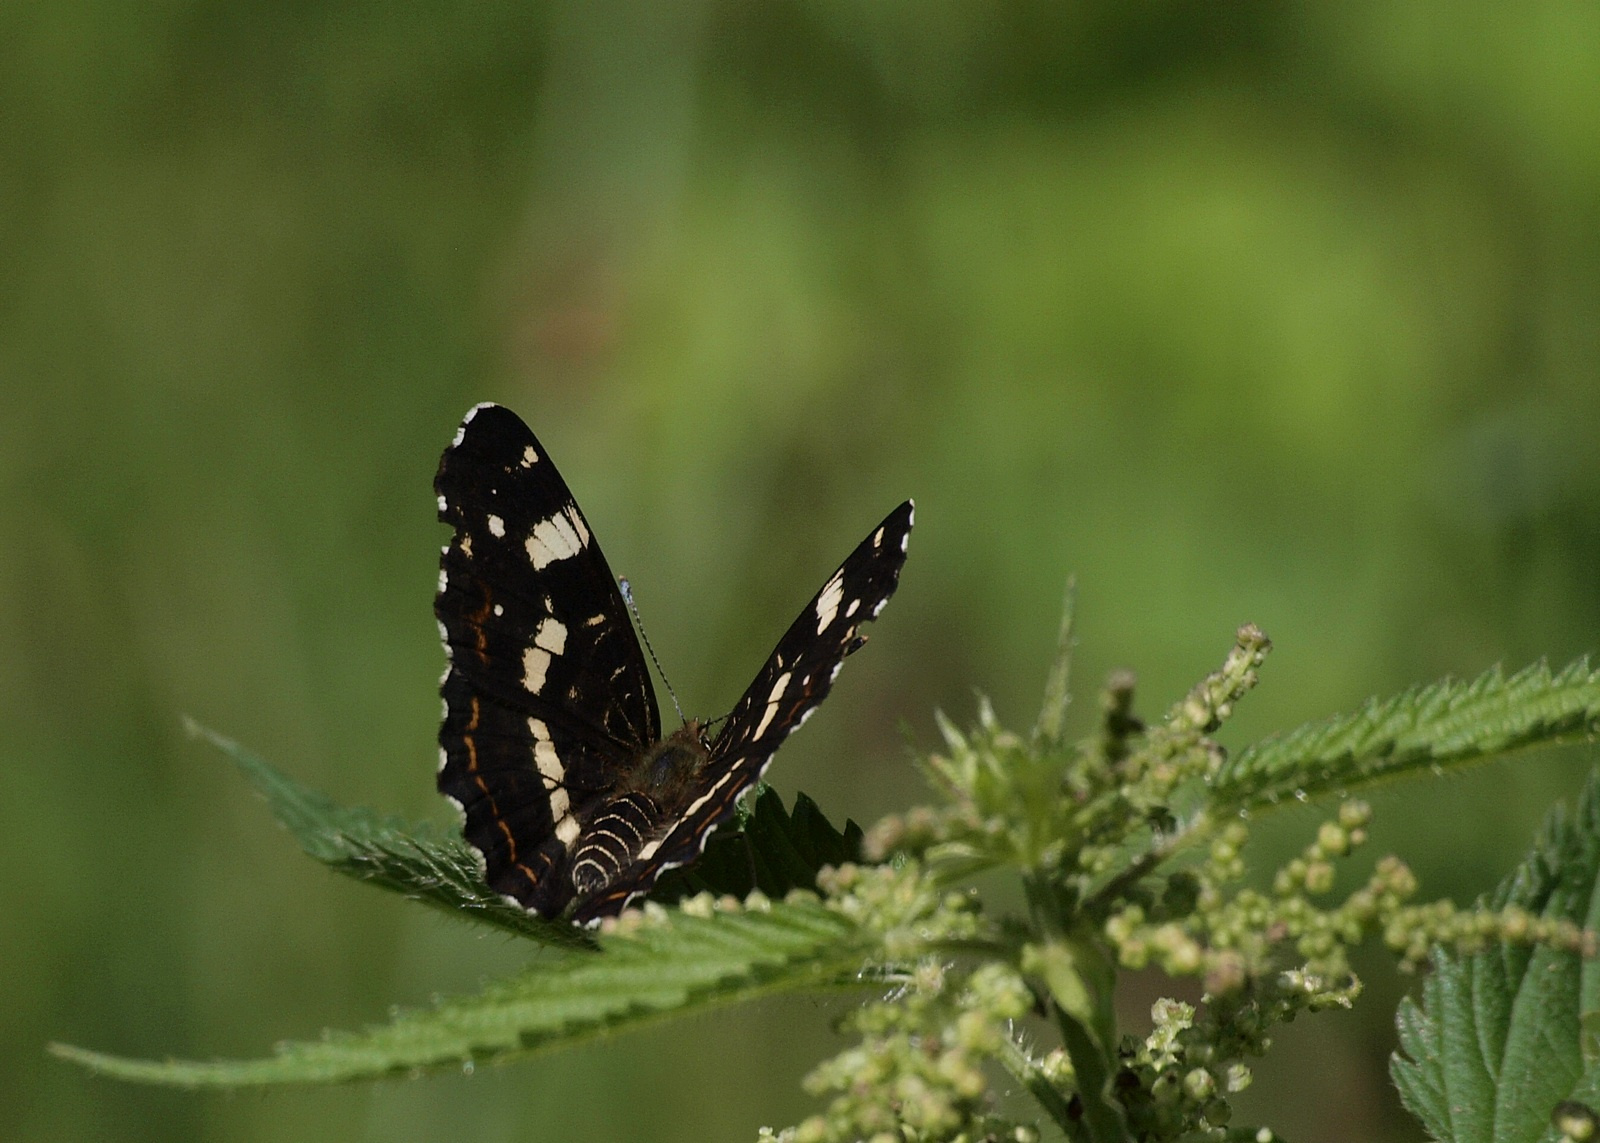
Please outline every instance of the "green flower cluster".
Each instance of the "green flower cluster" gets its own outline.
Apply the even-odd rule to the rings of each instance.
[[[1338,866],[1367,842],[1371,808],[1347,799],[1263,890],[1241,886],[1250,824],[1241,804],[1217,796],[1226,754],[1212,735],[1251,686],[1270,645],[1258,629],[1246,625],[1222,665],[1150,726],[1134,714],[1132,675],[1116,673],[1102,692],[1097,731],[1078,743],[1064,741],[1066,659],[1052,676],[1044,712],[1030,736],[1006,730],[987,701],[980,701],[977,726],[964,732],[941,718],[945,749],[924,762],[939,801],[880,821],[864,838],[865,865],[826,870],[817,882],[826,904],[881,939],[882,954],[862,974],[890,988],[844,1021],[860,1042],[812,1072],[807,1090],[833,1099],[826,1111],[767,1139],[795,1143],[1029,1139],[1033,1129],[996,1118],[984,1067],[1004,1067],[1073,1140],[1273,1139],[1271,1131],[1230,1127],[1230,1099],[1252,1081],[1247,1062],[1268,1050],[1272,1030],[1303,1012],[1350,1006],[1362,990],[1348,960],[1353,947],[1377,934],[1411,966],[1441,941],[1466,952],[1500,938],[1588,950],[1593,935],[1513,909],[1460,912],[1447,902],[1415,906],[1416,878],[1398,858],[1382,858],[1364,883],[1335,900]],[[1163,999],[1154,1007],[1155,1030],[1143,1040],[1118,1033],[1111,1002],[1116,970],[1152,968],[1205,981],[1201,1008]],[[987,920],[969,887],[973,874],[1007,870],[1020,880],[1028,914]],[[1054,1024],[1061,1045],[1036,1055],[1024,1046],[1045,1024],[1021,1031],[1026,1016]]]
[[[804,1082],[810,1094],[834,1097],[826,1111],[782,1132],[762,1131],[761,1140],[786,1143],[842,1143],[863,1139],[881,1143],[1035,1143],[1040,1136],[1034,1127],[1012,1123],[994,1114],[985,1065],[1016,1051],[1010,1027],[1033,1007],[1033,996],[1020,976],[1006,965],[991,962],[965,974],[933,958],[925,958],[891,983],[892,992],[852,1013],[845,1024],[862,1038],[859,1043],[817,1067]]]

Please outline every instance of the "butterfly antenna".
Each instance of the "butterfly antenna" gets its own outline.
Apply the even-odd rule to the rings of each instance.
[[[658,676],[666,688],[681,722],[687,722],[675,692],[663,671],[651,644],[631,591],[631,585],[626,577],[619,577],[619,584],[622,597],[631,614]]]

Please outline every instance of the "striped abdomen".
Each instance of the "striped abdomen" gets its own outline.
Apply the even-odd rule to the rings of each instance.
[[[612,799],[603,805],[581,833],[573,852],[572,883],[579,895],[586,895],[608,886],[643,848],[647,839],[655,830],[662,813],[660,804],[642,792],[631,792]]]

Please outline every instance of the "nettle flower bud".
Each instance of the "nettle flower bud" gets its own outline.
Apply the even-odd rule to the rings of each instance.
[[[1304,871],[1304,884],[1307,891],[1313,894],[1325,894],[1333,888],[1335,873],[1334,867],[1328,861],[1320,861],[1307,864]]]
[[[1333,822],[1325,822],[1319,827],[1316,843],[1317,847],[1326,856],[1345,856],[1351,848],[1351,838],[1348,830],[1341,825]]]
[[[1223,950],[1213,954],[1207,969],[1204,982],[1206,992],[1210,997],[1221,998],[1237,992],[1243,988],[1248,979],[1248,970],[1244,957],[1235,950]]]
[[[1185,1075],[1183,1082],[1185,1093],[1192,1099],[1198,1102],[1210,1098],[1216,1090],[1216,1084],[1215,1077],[1207,1070],[1203,1068],[1194,1068]]]
[[[1503,910],[1500,916],[1500,930],[1505,939],[1515,941],[1526,938],[1531,928],[1533,919],[1523,910],[1512,906]]]
[[[1594,1138],[1600,1126],[1600,1118],[1594,1109],[1578,1101],[1566,1100],[1557,1104],[1551,1115],[1551,1126],[1562,1134],[1563,1139],[1578,1143],[1585,1143]]]

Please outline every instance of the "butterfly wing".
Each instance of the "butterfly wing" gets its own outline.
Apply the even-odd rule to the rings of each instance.
[[[574,894],[565,865],[584,809],[613,788],[632,759],[660,738],[659,716],[647,666],[609,566],[562,478],[531,431],[516,414],[498,405],[480,405],[471,411],[442,457],[435,483],[440,519],[456,531],[443,553],[435,609],[450,663],[440,688],[445,707],[437,788],[463,810],[465,840],[482,855],[490,888],[545,916],[558,914]]]
[[[692,800],[671,830],[656,844],[648,845],[611,885],[578,905],[573,920],[584,924],[618,912],[634,899],[650,890],[663,871],[692,862],[702,853],[714,828],[732,814],[737,798],[763,775],[779,745],[823,702],[846,657],[861,645],[860,625],[877,617],[896,588],[915,514],[909,500],[894,510],[847,558],[789,628],[733,710],[715,741]]]

